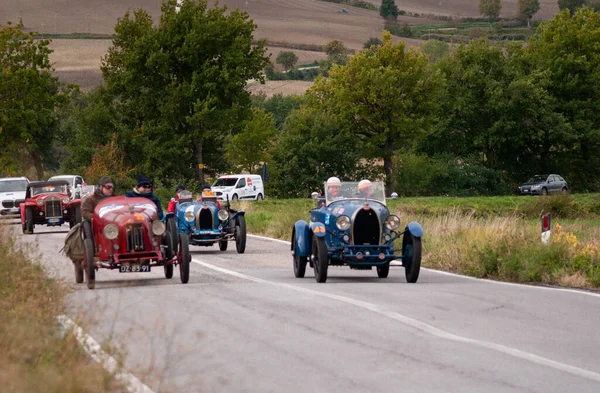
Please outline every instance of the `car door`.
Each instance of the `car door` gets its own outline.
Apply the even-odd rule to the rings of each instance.
[[[560,182],[559,182],[557,177],[555,176],[550,176],[550,186],[551,192],[555,193],[560,192]]]
[[[245,178],[240,178],[236,186],[235,195],[236,193],[239,199],[243,199],[245,197],[246,189],[246,182]]]

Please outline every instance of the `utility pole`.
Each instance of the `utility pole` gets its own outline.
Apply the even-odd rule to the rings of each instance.
[[[54,34],[57,34],[57,13],[55,10],[53,14],[54,18]]]

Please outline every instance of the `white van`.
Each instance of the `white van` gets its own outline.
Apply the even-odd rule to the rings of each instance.
[[[53,176],[48,179],[48,181],[61,180],[69,181],[71,190],[75,191],[71,193],[71,199],[81,199],[81,188],[87,185],[81,175],[60,175],[58,176]]]
[[[264,200],[264,188],[262,179],[260,175],[240,174],[235,175],[225,175],[218,178],[211,187],[211,190],[214,191],[218,199],[222,200],[226,200],[227,198],[232,201],[239,200]]]

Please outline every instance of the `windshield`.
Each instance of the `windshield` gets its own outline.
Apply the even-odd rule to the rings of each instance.
[[[213,185],[213,187],[217,186],[224,187],[231,187],[235,185],[238,179],[236,178],[218,178]]]
[[[45,193],[60,193],[67,194],[68,187],[69,186],[65,184],[63,185],[44,185],[33,187],[31,187],[31,195],[34,196]]]
[[[537,175],[528,180],[528,183],[533,183],[546,181],[546,180],[548,176],[541,175]]]
[[[359,190],[359,182],[341,182],[340,186],[329,186],[329,188],[325,182],[324,186],[325,190],[326,203],[328,206],[331,202],[342,199],[363,199],[374,200],[384,204],[386,204],[385,197],[384,186],[382,182],[372,182],[370,187],[365,187]]]
[[[11,180],[1,181],[0,184],[0,192],[14,192],[25,191],[27,187],[28,183],[26,180],[18,179],[20,180]]]

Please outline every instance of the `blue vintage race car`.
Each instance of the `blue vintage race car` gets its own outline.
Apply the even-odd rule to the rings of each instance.
[[[386,205],[384,187],[381,182],[373,182],[371,195],[359,195],[358,182],[341,182],[340,188],[334,195],[325,187],[325,199],[318,199],[318,207],[310,211],[310,223],[300,219],[294,224],[291,247],[295,277],[304,277],[307,263],[313,267],[317,282],[326,282],[329,265],[347,265],[351,268],[369,270],[376,267],[379,278],[385,278],[389,275],[390,262],[400,259],[405,270],[406,280],[411,283],[415,283],[419,276],[421,260],[421,238],[423,234],[422,226],[416,222],[409,223],[404,230],[400,230],[400,220],[397,215],[392,215]],[[394,250],[394,240],[402,238],[402,250]]]
[[[201,199],[194,201],[190,191],[185,190],[181,193],[175,209],[175,213],[167,216],[167,227],[171,233],[180,233],[187,234],[190,245],[205,246],[211,246],[218,242],[221,251],[227,251],[228,241],[235,241],[237,253],[244,253],[246,245],[246,231],[245,212],[232,209],[228,201],[221,205],[212,191],[203,191]],[[177,239],[173,238],[174,247]]]

